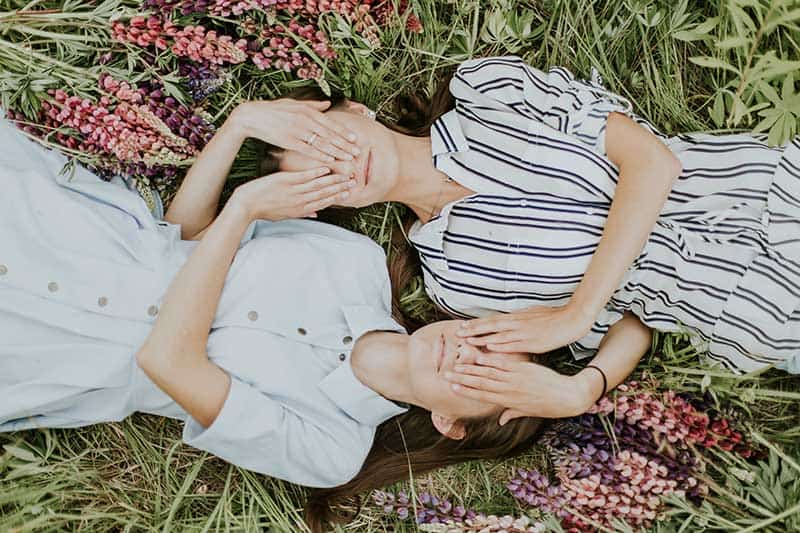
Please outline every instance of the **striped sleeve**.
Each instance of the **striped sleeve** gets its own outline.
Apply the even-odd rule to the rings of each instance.
[[[546,73],[530,66],[518,56],[505,56],[471,60],[461,64],[450,85],[451,92],[459,104],[469,106],[475,109],[499,109],[518,113],[573,137],[602,156],[606,156],[605,133],[608,115],[612,112],[619,112],[631,116],[640,123],[645,122],[632,115],[632,106],[628,100],[605,89],[597,82],[586,82],[575,79],[572,73],[563,67],[553,67]],[[654,129],[645,123],[645,128]]]

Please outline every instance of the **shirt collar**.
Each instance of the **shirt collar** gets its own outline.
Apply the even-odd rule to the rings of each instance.
[[[469,145],[462,130],[459,120],[457,110],[453,109],[439,117],[433,124],[431,128],[431,145],[434,164],[436,165],[438,156],[451,153],[465,151],[469,149]]]
[[[375,427],[391,418],[406,412],[407,408],[385,398],[358,380],[351,367],[351,358],[349,357],[338,368],[326,376],[318,385],[321,391],[350,417],[363,424]],[[393,320],[385,309],[367,305],[345,306],[342,310],[354,341],[369,332],[379,330],[406,333],[403,327]]]
[[[407,409],[385,398],[359,381],[353,372],[349,357],[345,362],[321,381],[319,385],[322,392],[351,418],[365,425],[376,427],[385,421],[398,415],[405,413]]]

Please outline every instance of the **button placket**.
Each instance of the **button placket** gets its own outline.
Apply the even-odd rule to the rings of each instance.
[[[259,315],[257,311],[253,310],[252,309],[248,314],[247,316],[250,321],[257,321],[259,317]]]
[[[147,314],[151,317],[155,317],[158,313],[159,310],[157,305],[152,305],[147,309]]]
[[[4,276],[8,273],[8,269],[6,265],[0,265],[0,276]]]

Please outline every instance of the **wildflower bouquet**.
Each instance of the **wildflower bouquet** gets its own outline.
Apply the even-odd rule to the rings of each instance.
[[[378,29],[389,24],[404,23],[410,31],[421,31],[421,24],[404,1],[397,3],[386,0],[144,0],[132,8],[114,4],[115,10],[70,12],[71,16],[90,16],[96,31],[86,39],[92,46],[74,45],[87,62],[85,70],[62,64],[46,54],[40,56],[45,69],[48,63],[60,69],[63,83],[45,83],[27,88],[31,96],[19,100],[29,104],[18,109],[5,105],[7,116],[27,132],[81,160],[102,176],[125,175],[156,186],[163,196],[175,189],[175,181],[215,132],[212,116],[222,114],[231,101],[212,102],[208,99],[227,84],[243,85],[263,71],[281,72],[284,76],[315,80],[327,91],[326,64],[338,57],[324,30],[326,21],[333,18],[338,24],[352,27],[352,32],[371,47],[380,46]],[[8,25],[12,31],[48,36],[44,47],[55,46],[65,35],[49,29],[44,33],[39,27],[51,28],[62,9],[14,11],[13,15],[25,24]],[[0,57],[0,61],[23,72],[25,47],[5,50],[10,58]]]
[[[681,498],[691,505],[699,505],[708,493],[705,471],[708,450],[725,450],[745,460],[754,456],[754,449],[732,425],[731,421],[717,413],[704,401],[671,392],[657,393],[637,382],[629,382],[603,398],[586,414],[557,423],[543,437],[542,441],[551,459],[553,476],[535,469],[517,469],[505,486],[522,508],[532,508],[557,518],[564,529],[572,532],[595,531],[599,526],[614,530],[622,523],[640,528],[650,526],[666,512],[665,497]],[[415,508],[417,523],[443,523],[451,528],[442,531],[471,531],[476,521],[486,516],[423,492],[412,504],[406,493],[375,492],[372,501],[383,512],[400,519],[409,518],[409,508]],[[508,516],[502,518],[506,531],[541,531],[544,525],[519,522]]]

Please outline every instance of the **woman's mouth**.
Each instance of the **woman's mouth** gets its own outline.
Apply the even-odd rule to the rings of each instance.
[[[364,166],[363,181],[365,188],[369,180],[371,168],[372,154],[371,148],[367,155],[366,162]]]
[[[437,357],[437,361],[436,372],[439,373],[441,369],[444,359],[445,353],[445,342],[444,335],[441,335],[438,345],[439,348]]]

